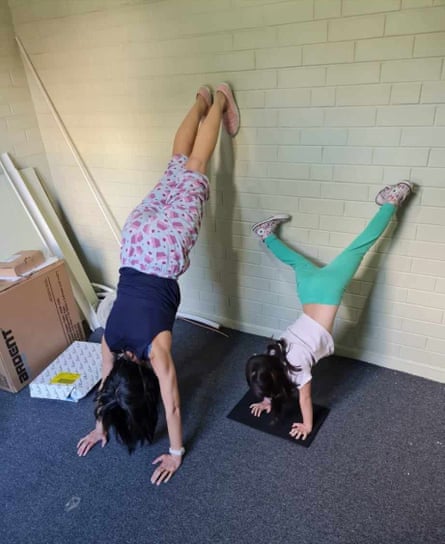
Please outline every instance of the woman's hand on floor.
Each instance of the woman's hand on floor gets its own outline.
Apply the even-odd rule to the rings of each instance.
[[[289,433],[291,436],[297,440],[301,438],[303,440],[305,440],[312,430],[312,427],[303,423],[293,423],[291,430]]]
[[[252,415],[259,417],[264,410],[267,414],[271,412],[271,403],[270,399],[263,399],[263,401],[258,403],[254,403],[249,406]]]
[[[158,485],[160,485],[162,482],[167,483],[180,466],[182,462],[182,456],[178,455],[164,454],[154,460],[152,464],[161,463],[155,470],[151,478],[151,483]]]
[[[77,452],[78,456],[84,456],[94,447],[96,443],[101,442],[102,448],[107,444],[108,440],[107,433],[104,432],[102,425],[99,421],[96,425],[96,428],[87,435],[80,440],[77,445]]]

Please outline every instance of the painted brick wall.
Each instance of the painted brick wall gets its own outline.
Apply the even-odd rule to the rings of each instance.
[[[159,1],[91,0],[87,2],[44,0],[9,0],[17,33],[21,36],[41,76],[118,222],[122,224],[128,212],[156,181],[166,163],[175,129],[199,84],[229,80],[235,87],[242,114],[242,129],[233,144],[222,134],[211,170],[212,193],[198,245],[193,252],[191,268],[182,279],[183,311],[205,316],[233,327],[266,336],[276,334],[300,314],[292,272],[277,264],[250,235],[251,223],[274,212],[290,212],[294,219],[282,229],[284,239],[322,264],[333,257],[360,231],[375,212],[374,195],[383,184],[408,177],[420,186],[417,194],[368,257],[345,295],[335,332],[338,353],[443,381],[445,377],[445,6],[444,0],[169,0]],[[59,200],[97,280],[115,283],[118,251],[47,113],[34,89],[33,94]]]
[[[0,0],[0,153],[7,152],[15,158],[17,166],[21,168],[32,166],[36,167],[39,173],[48,177],[48,166],[34,108],[22,65],[14,41],[14,30],[7,0]],[[0,258],[6,258],[14,252],[23,248],[22,243],[28,242],[28,235],[31,231],[31,239],[40,241],[36,235],[32,236],[32,228],[29,224],[26,216],[5,178],[0,173]],[[12,221],[16,221],[15,230],[15,237],[4,235],[10,231]]]
[[[0,0],[0,151],[9,152],[16,157],[18,165],[23,168],[29,166],[41,166],[47,175],[47,167],[42,139],[38,128],[38,124],[22,64],[14,40],[14,30],[7,0]]]

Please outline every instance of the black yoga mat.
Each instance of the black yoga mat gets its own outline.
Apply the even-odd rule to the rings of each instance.
[[[250,413],[249,405],[259,401],[249,390],[231,411],[227,416],[228,418],[248,426],[252,428],[293,442],[304,447],[309,447],[317,434],[323,423],[329,413],[329,409],[313,403],[313,409],[314,419],[312,432],[307,436],[305,440],[292,438],[289,433],[293,423],[302,421],[301,413],[299,408],[298,401],[292,403],[292,407],[285,412],[279,421],[270,414],[262,413],[260,417],[255,417]]]

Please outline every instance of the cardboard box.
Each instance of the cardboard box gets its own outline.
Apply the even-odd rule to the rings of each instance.
[[[0,277],[15,277],[23,275],[45,262],[45,258],[42,252],[38,250],[24,250],[18,252],[5,261],[0,261]]]
[[[91,390],[101,379],[101,345],[97,343],[75,341],[63,352],[36,378],[29,384],[30,397],[72,401],[76,402],[88,394]]]
[[[58,355],[75,340],[85,340],[84,332],[79,311],[73,295],[66,267],[63,261],[59,261],[41,269],[27,277],[11,282],[0,282],[0,389],[17,392],[31,381]]]

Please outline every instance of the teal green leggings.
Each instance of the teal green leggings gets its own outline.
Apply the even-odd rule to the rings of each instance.
[[[382,206],[360,235],[328,265],[321,267],[315,265],[298,253],[288,247],[272,233],[265,240],[265,244],[279,260],[291,266],[296,273],[297,287],[297,292],[302,304],[309,304],[314,303],[318,304],[339,305],[341,301],[344,291],[356,272],[364,256],[385,230],[396,210],[394,205],[387,203]]]

